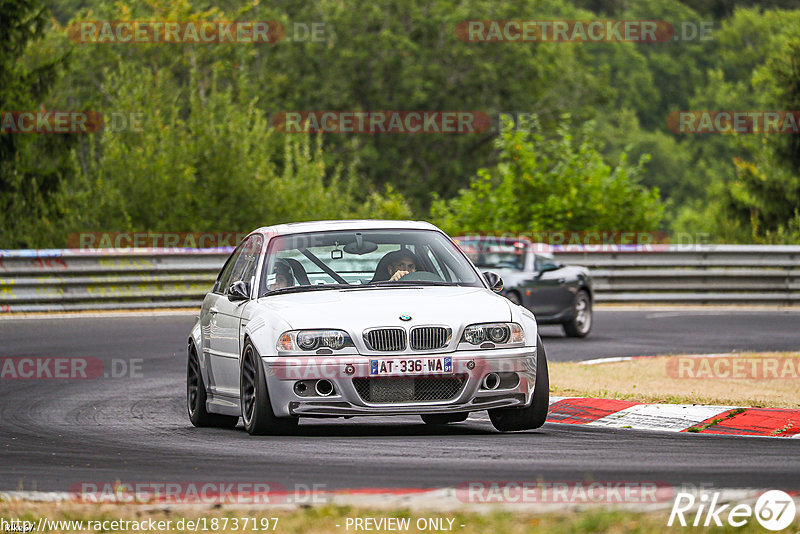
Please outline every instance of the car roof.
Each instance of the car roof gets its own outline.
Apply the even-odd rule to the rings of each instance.
[[[258,228],[252,232],[276,235],[286,235],[320,231],[376,230],[384,230],[388,229],[397,230],[407,229],[414,230],[439,230],[435,225],[424,221],[398,220],[385,220],[353,219],[351,220],[327,220],[280,224]]]

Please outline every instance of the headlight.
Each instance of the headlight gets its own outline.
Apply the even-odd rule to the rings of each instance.
[[[519,345],[524,344],[525,340],[524,333],[521,326],[516,323],[482,323],[468,326],[464,332],[461,341],[475,345],[479,345],[487,341],[491,342],[498,345]]]
[[[338,350],[348,347],[354,347],[352,341],[347,333],[341,330],[303,330],[299,331],[291,331],[283,333],[278,340],[277,347],[278,351],[310,351],[322,348],[328,348],[332,350]]]
[[[487,333],[485,328],[481,326],[476,325],[474,326],[470,326],[466,328],[463,336],[463,340],[470,343],[474,345],[478,345],[486,340]]]

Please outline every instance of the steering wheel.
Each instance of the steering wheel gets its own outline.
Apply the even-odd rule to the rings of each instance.
[[[434,281],[436,282],[443,281],[441,277],[434,273],[429,272],[425,271],[414,271],[416,272],[411,272],[399,278],[398,281]]]

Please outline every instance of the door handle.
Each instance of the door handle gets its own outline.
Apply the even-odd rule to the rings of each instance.
[[[215,307],[212,307],[209,309],[209,313],[213,315],[215,315],[217,314],[219,310]]]

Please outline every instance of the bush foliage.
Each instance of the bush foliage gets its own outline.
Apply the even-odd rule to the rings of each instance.
[[[62,0],[49,7],[36,0],[4,0],[0,5],[4,29],[0,34],[0,110],[91,110],[140,116],[141,130],[107,128],[92,135],[0,135],[0,248],[64,246],[69,233],[84,231],[245,231],[264,224],[315,219],[360,217],[433,219],[451,231],[659,230],[710,233],[718,242],[800,243],[800,136],[676,134],[667,128],[666,117],[676,110],[800,110],[800,12],[795,1],[563,0],[465,0],[461,2],[393,0],[298,3],[234,2],[218,8],[195,0]],[[714,19],[710,39],[661,43],[477,43],[460,41],[455,29],[462,20],[524,18],[522,13],[536,13],[537,19],[640,19],[698,23]],[[295,110],[469,110],[487,113],[494,123],[490,132],[463,134],[295,136],[273,130],[270,119],[276,112]],[[287,39],[275,44],[78,44],[69,39],[69,24],[83,20],[274,20],[288,28]],[[502,131],[497,117],[522,113],[539,117],[534,131],[521,131],[519,122]],[[322,39],[294,39],[296,25],[322,23]]]

